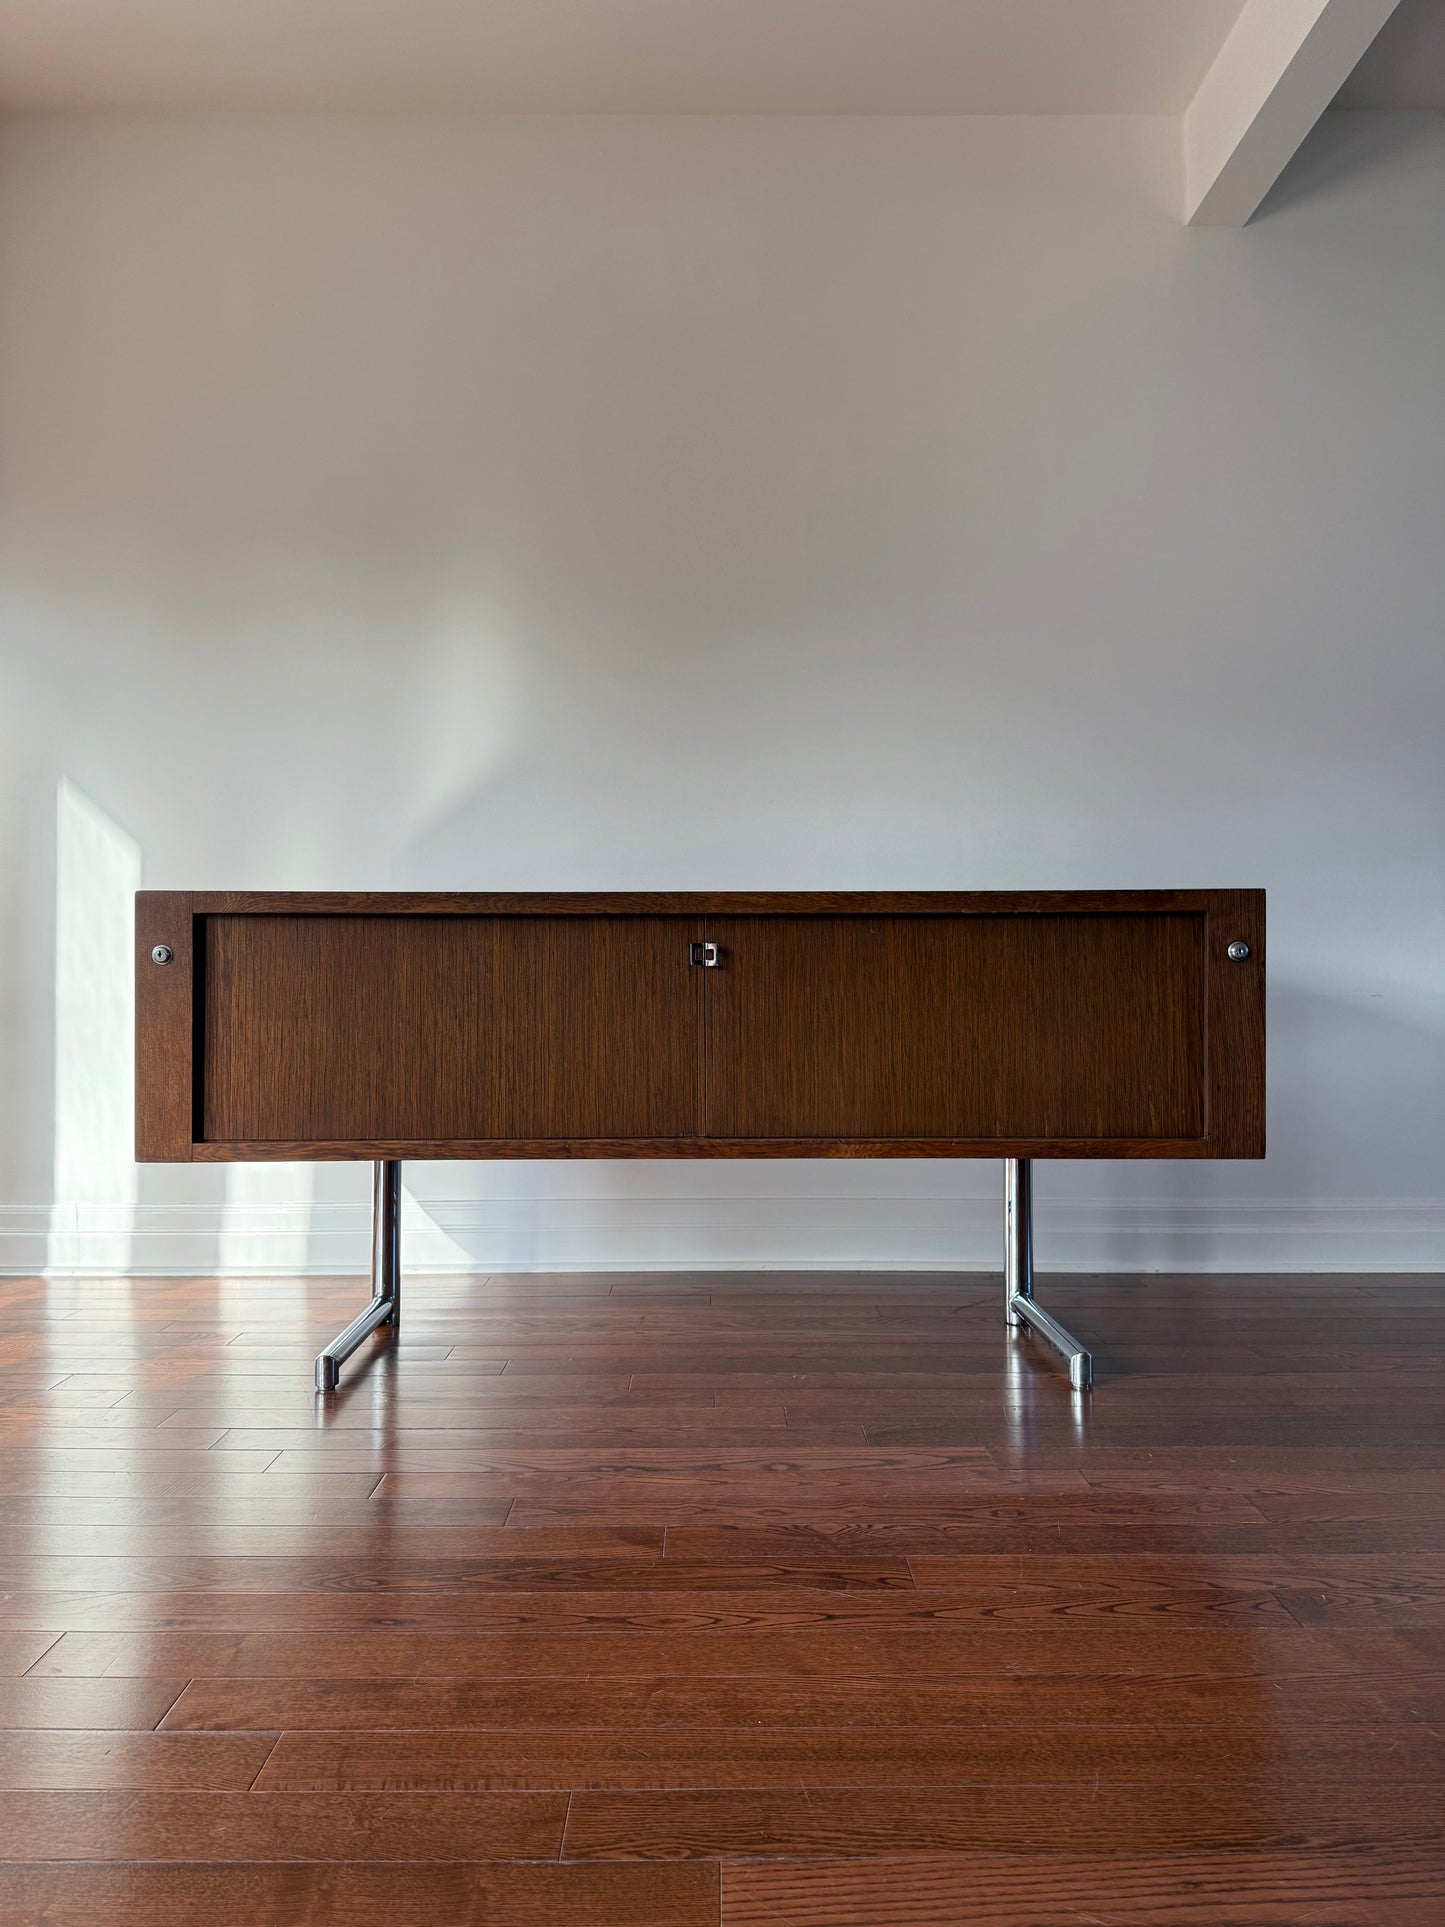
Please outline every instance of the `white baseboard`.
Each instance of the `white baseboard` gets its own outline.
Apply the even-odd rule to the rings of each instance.
[[[1001,1207],[996,1199],[755,1197],[552,1197],[404,1204],[403,1245],[407,1270],[417,1273],[560,1271],[698,1271],[776,1269],[992,1271],[1001,1267]],[[1445,1270],[1445,1205],[1427,1201],[1104,1201],[1061,1200],[1036,1206],[1036,1245],[1040,1270],[1075,1272],[1426,1272]],[[361,1203],[231,1203],[0,1207],[0,1274],[195,1275],[356,1274],[369,1265],[369,1213]]]

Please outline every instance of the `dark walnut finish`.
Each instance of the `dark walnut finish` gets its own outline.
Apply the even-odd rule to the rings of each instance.
[[[886,916],[714,918],[707,925],[722,947],[723,967],[708,974],[705,1075],[705,1130],[720,1138],[1081,1139],[1183,1139],[1204,1137],[1204,918],[1185,913],[965,917]]]
[[[649,1156],[1255,1157],[1263,1155],[1263,892],[809,894],[696,896],[140,895],[138,911],[138,1156],[147,1159]],[[719,968],[690,964],[692,945],[717,944]],[[173,963],[151,963],[152,943],[170,944]],[[1233,941],[1250,945],[1245,962],[1227,959]]]
[[[224,916],[205,918],[203,1135],[208,1141],[645,1138],[692,1135],[697,1124],[697,993],[683,926],[669,918]]]
[[[195,1111],[193,1042],[197,1026],[193,956],[195,922],[189,893],[138,892],[136,900],[136,1156],[139,1161],[186,1161],[192,1157],[192,1144],[199,1132]],[[173,952],[165,966],[155,964],[151,951],[162,944]]]
[[[356,1280],[308,1279],[276,1291],[207,1279],[0,1282],[0,1921],[33,1927],[424,1927],[486,1921],[541,1927],[1115,1927],[1435,1927],[1445,1913],[1445,1508],[1445,1293],[1427,1278],[1044,1280],[1052,1301],[1098,1351],[1110,1395],[1081,1405],[997,1323],[998,1277],[852,1274],[414,1278],[402,1332],[319,1407],[292,1367],[356,1302]]]

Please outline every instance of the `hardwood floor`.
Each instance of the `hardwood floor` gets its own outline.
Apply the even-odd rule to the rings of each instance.
[[[5,1281],[0,1299],[0,1921],[54,1927],[373,1927],[1047,1927],[1059,1923],[1439,1927],[1445,1908],[1445,1292],[1439,1279],[1050,1280],[1046,1300],[1097,1351],[1099,1387],[1079,1402],[1046,1354],[1001,1327],[998,1281],[974,1277],[778,1274],[408,1279],[401,1347],[372,1340],[325,1403],[310,1392],[311,1354],[362,1302],[359,1281]]]

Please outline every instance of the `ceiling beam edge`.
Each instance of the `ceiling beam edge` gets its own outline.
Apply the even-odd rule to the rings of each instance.
[[[1243,227],[1395,8],[1399,0],[1248,0],[1186,111],[1182,123],[1186,224]]]

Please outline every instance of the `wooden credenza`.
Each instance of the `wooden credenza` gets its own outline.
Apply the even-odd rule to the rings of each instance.
[[[373,1303],[317,1360],[317,1385],[332,1390],[340,1362],[371,1329],[400,1317],[400,1160],[595,1157],[1000,1157],[1006,1164],[1005,1315],[1065,1351],[1076,1386],[1091,1382],[1090,1354],[1033,1301],[1030,1162],[1034,1158],[1256,1158],[1264,1155],[1264,893],[1238,890],[1118,893],[599,895],[140,893],[137,900],[137,1157],[144,1161],[368,1159],[377,1163]]]
[[[1264,1154],[1264,901],[1259,891],[1051,894],[495,895],[139,894],[137,910],[137,1156],[142,1160],[794,1156],[1255,1158]]]

